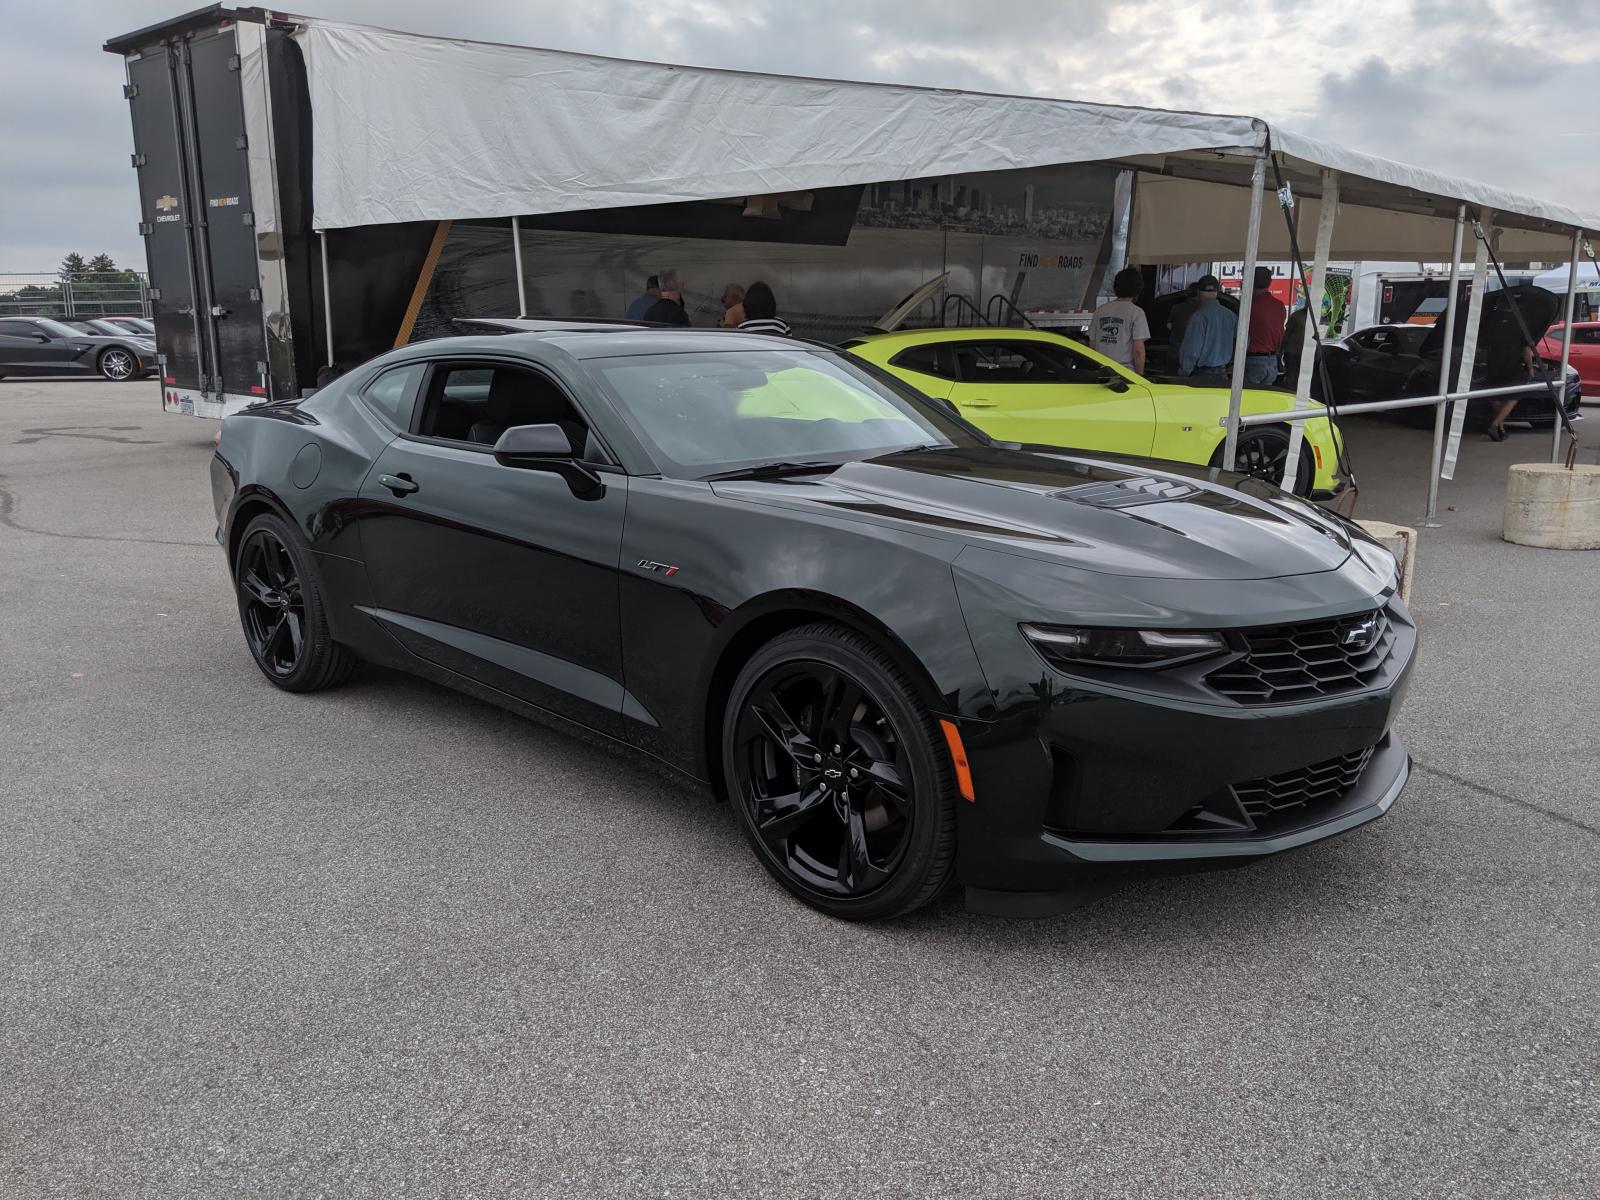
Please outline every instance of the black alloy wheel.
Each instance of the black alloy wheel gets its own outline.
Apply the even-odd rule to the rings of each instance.
[[[310,561],[287,524],[275,515],[265,514],[252,521],[240,541],[234,571],[241,622],[249,650],[262,673],[278,687],[295,692],[319,690],[344,680],[355,665],[354,656],[331,639],[319,582]]]
[[[927,902],[949,880],[954,854],[953,784],[949,762],[932,718],[895,662],[861,636],[829,626],[811,626],[782,636],[751,658],[734,685],[723,731],[725,775],[747,837],[768,870],[794,894],[831,915],[859,919],[899,916]]]
[[[119,347],[112,347],[102,352],[98,361],[98,367],[101,374],[107,380],[120,382],[131,379],[137,368],[136,357],[129,351]]]
[[[1285,474],[1290,438],[1286,431],[1272,427],[1246,428],[1240,431],[1237,442],[1234,469],[1241,474],[1281,486]],[[1296,479],[1295,494],[1308,497],[1314,486],[1315,465],[1309,446],[1302,440],[1299,468]],[[1223,448],[1219,447],[1212,465],[1221,465]]]

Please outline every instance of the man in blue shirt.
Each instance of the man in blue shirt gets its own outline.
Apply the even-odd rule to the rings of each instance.
[[[1198,303],[1185,328],[1179,354],[1179,376],[1227,375],[1232,360],[1237,329],[1237,315],[1219,303],[1220,283],[1214,275],[1206,274],[1196,281],[1193,289]]]
[[[652,275],[647,278],[645,292],[630,303],[626,311],[626,320],[643,320],[647,311],[660,299],[658,276]]]

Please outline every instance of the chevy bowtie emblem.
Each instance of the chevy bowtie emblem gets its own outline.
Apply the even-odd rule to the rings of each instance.
[[[649,560],[642,559],[637,562],[640,568],[669,577],[674,576],[680,569],[676,566]]]
[[[163,211],[174,209],[178,206],[178,199],[170,194],[166,194],[159,197],[155,202],[155,207]]]
[[[1371,649],[1378,639],[1380,631],[1380,624],[1377,615],[1371,615],[1345,628],[1340,635],[1340,645],[1343,650],[1359,653],[1363,653]]]

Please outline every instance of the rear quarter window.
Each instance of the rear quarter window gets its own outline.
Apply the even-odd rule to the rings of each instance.
[[[417,383],[424,369],[424,363],[411,363],[388,370],[377,376],[360,394],[365,402],[399,430],[405,430],[409,428]]]

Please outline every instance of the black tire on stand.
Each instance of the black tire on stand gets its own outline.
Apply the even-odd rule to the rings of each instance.
[[[722,745],[724,777],[743,832],[763,865],[792,894],[828,915],[861,921],[899,917],[929,902],[949,882],[954,869],[956,788],[948,750],[934,717],[899,664],[865,636],[831,624],[812,624],[781,635],[752,655],[733,684],[723,718]]]
[[[274,685],[289,692],[311,692],[340,684],[349,676],[358,661],[350,650],[332,640],[320,580],[310,553],[286,521],[273,514],[262,514],[250,522],[241,538],[233,569],[239,610],[246,641],[256,665]]]

